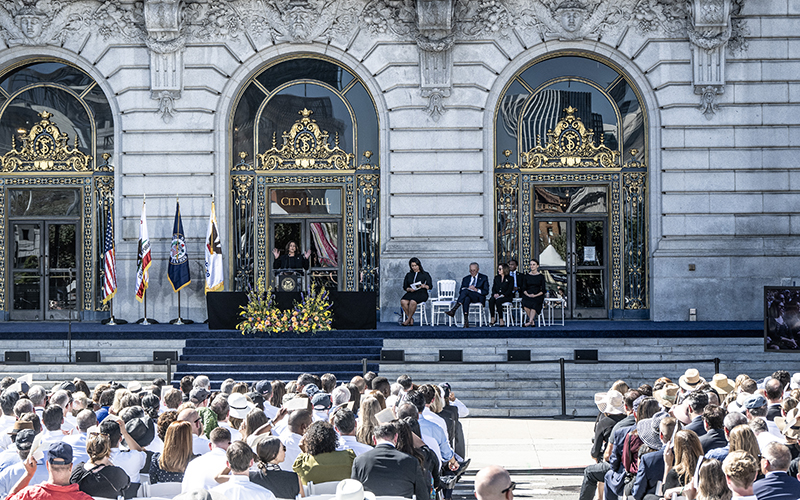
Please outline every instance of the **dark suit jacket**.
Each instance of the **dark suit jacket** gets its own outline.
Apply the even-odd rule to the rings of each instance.
[[[664,472],[663,446],[660,450],[646,454],[640,457],[639,467],[635,479],[632,494],[636,500],[642,500],[646,494],[655,494],[657,482],[662,480]]]
[[[504,297],[511,298],[512,294],[513,286],[511,279],[508,275],[501,280],[500,274],[494,277],[491,293],[492,297],[495,294],[499,294]]]
[[[481,296],[485,298],[489,292],[489,286],[488,277],[482,273],[478,273],[476,283],[476,287],[480,292]],[[468,275],[462,279],[461,290],[469,288],[472,277],[471,275]]]
[[[516,281],[514,277],[509,274],[509,278],[512,283],[512,292],[514,288],[520,289],[524,287],[524,279],[525,273],[518,271],[515,271],[516,275]]]
[[[604,497],[608,500],[614,500],[622,495],[626,473],[622,463],[622,455],[625,439],[630,432],[636,429],[635,425],[629,427],[621,428],[614,432],[612,436],[612,441],[613,447],[610,459],[611,469],[605,475]]]
[[[772,472],[767,474],[764,478],[756,481],[753,485],[753,490],[758,500],[797,500],[800,496],[800,482],[795,478],[790,477],[787,473],[779,472]]]
[[[351,477],[360,481],[366,490],[370,491],[377,496],[402,496],[410,499],[414,494],[419,499],[428,499],[430,494],[420,463],[416,458],[399,451],[392,446],[384,444],[380,444],[373,449],[358,456],[353,463],[352,473]]]
[[[775,417],[780,417],[782,412],[781,411],[781,406],[780,402],[775,404],[770,404],[767,411],[766,420],[773,421]]]
[[[711,429],[699,438],[700,444],[702,445],[704,454],[713,449],[718,448],[722,448],[728,444],[727,440],[725,437],[724,429]]]
[[[699,416],[694,419],[687,425],[685,426],[684,430],[691,430],[695,432],[699,436],[697,437],[703,436],[706,432],[702,416]]]

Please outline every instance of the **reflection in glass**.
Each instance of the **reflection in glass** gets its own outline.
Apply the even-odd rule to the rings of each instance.
[[[40,307],[40,278],[38,273],[19,273],[14,273],[14,302],[13,306],[15,310],[38,310]]]
[[[604,265],[604,227],[605,223],[602,221],[589,221],[575,220],[575,239],[577,262],[577,266],[600,266]]]
[[[334,268],[338,267],[338,228],[339,224],[336,222],[315,222],[310,224],[312,243],[311,267],[330,267]]]
[[[354,79],[353,75],[343,68],[329,61],[311,58],[299,58],[285,61],[271,67],[256,78],[260,83],[270,91],[285,83],[295,80],[315,80],[323,82],[340,91]]]
[[[114,127],[112,110],[101,88],[96,84],[87,94],[84,99],[91,109],[94,115],[94,121],[96,129],[96,161],[99,165],[103,161],[102,156],[104,153],[113,154],[114,150]]]
[[[538,235],[539,263],[541,267],[565,267],[567,259],[567,221],[538,221]]]
[[[545,277],[546,287],[546,295],[551,298],[561,298],[568,302],[569,298],[569,279],[565,270],[554,270],[543,270],[542,273]]]
[[[7,191],[9,196],[9,216],[67,216],[80,217],[81,197],[79,191],[72,189],[12,189]]]
[[[515,80],[508,88],[500,103],[497,118],[498,123],[496,130],[497,143],[495,148],[496,162],[499,164],[506,160],[502,152],[507,149],[513,151],[517,151],[517,134],[520,116],[527,100],[530,94],[526,88]],[[510,161],[515,161],[512,157]]]
[[[267,95],[255,84],[250,84],[248,88],[244,91],[238,103],[234,117],[232,130],[233,150],[234,155],[233,162],[235,163],[239,161],[238,153],[245,152],[252,157],[254,149],[254,118],[259,107]]]
[[[367,91],[360,81],[347,91],[346,98],[353,109],[357,122],[357,145],[356,158],[359,162],[365,151],[377,152],[379,147],[378,132],[379,129],[377,115],[374,105]]]
[[[51,270],[56,269],[76,269],[76,224],[50,224],[48,227],[48,264]]]
[[[607,190],[605,186],[553,186],[539,185],[534,188],[535,198],[535,213],[607,213]]]
[[[259,137],[258,144],[259,152],[263,152],[272,147],[274,138],[276,147],[280,148],[283,143],[283,134],[291,129],[295,122],[301,119],[300,110],[307,109],[314,113],[309,117],[316,122],[320,129],[329,133],[329,143],[331,148],[335,147],[337,137],[341,148],[349,152],[354,151],[353,134],[353,120],[346,106],[340,97],[327,88],[311,83],[299,83],[283,89],[276,95],[270,98],[263,111],[258,125],[259,129]]]
[[[555,77],[562,76],[569,76],[583,78],[597,82],[601,88],[606,88],[619,77],[619,72],[599,61],[579,56],[562,56],[547,59],[537,63],[524,71],[520,76],[530,87],[535,89]]]
[[[74,310],[76,307],[76,291],[77,283],[74,277],[66,273],[51,273],[48,279],[48,310]]]
[[[46,62],[42,63],[36,63],[20,67],[7,74],[0,85],[10,94],[14,93],[25,86],[43,81],[47,81],[64,85],[79,94],[90,84],[92,83],[92,79],[87,74],[72,66],[56,62]]]
[[[309,274],[310,285],[318,289],[322,288],[326,288],[330,290],[338,290],[338,271],[334,270],[328,271],[313,270]]]
[[[581,270],[576,273],[575,282],[575,294],[576,308],[605,308],[605,290],[602,270]]]
[[[41,249],[41,244],[40,237],[41,229],[39,224],[14,224],[13,230],[14,234],[14,242],[13,261],[12,266],[17,269],[38,269]]]

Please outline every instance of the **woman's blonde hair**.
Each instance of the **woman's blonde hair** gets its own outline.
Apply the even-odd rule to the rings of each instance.
[[[359,415],[359,424],[356,433],[357,441],[371,446],[373,443],[373,429],[379,425],[375,415],[381,411],[381,407],[377,398],[369,396],[361,400]]]
[[[681,480],[683,485],[690,483],[692,479],[697,463],[699,457],[704,453],[698,437],[692,430],[681,430],[676,433],[674,441],[675,470]]]
[[[730,500],[732,496],[732,492],[728,487],[725,475],[722,469],[721,462],[715,459],[707,459],[703,461],[698,472],[698,485],[697,500]]]
[[[625,381],[621,380],[617,380],[612,384],[611,389],[611,390],[615,390],[619,392],[624,395],[629,389],[629,387]]]
[[[434,391],[435,391],[435,395],[431,402],[430,407],[431,411],[438,414],[444,409],[444,402],[442,393],[441,388],[437,385],[433,385]]]
[[[165,436],[163,451],[159,459],[159,467],[163,470],[169,472],[184,472],[190,460],[194,457],[193,452],[193,444],[192,425],[186,421],[175,421],[169,425]]]
[[[742,424],[733,428],[729,434],[729,453],[735,451],[744,451],[756,457],[760,456],[760,447],[755,434],[747,424]]]
[[[123,407],[122,402],[123,397],[133,394],[125,388],[120,388],[115,391],[114,400],[110,411],[117,416]]]
[[[91,462],[96,464],[110,455],[110,439],[108,435],[104,434],[97,434],[88,438],[86,446],[86,451],[90,458]]]

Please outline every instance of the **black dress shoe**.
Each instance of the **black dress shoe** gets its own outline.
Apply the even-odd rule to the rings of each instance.
[[[469,324],[468,316],[465,315],[464,318],[464,328],[469,328],[470,325]]]
[[[461,303],[459,303],[457,302],[455,306],[451,309],[448,311],[446,311],[446,314],[451,317],[454,317],[457,310],[461,307]]]

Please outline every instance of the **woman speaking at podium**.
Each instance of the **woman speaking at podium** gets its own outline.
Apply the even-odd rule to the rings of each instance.
[[[306,251],[304,255],[300,254],[297,244],[293,241],[289,241],[286,246],[283,255],[277,248],[273,250],[274,261],[273,268],[276,272],[295,271],[302,274],[302,270],[308,270],[309,264],[310,250]]]

